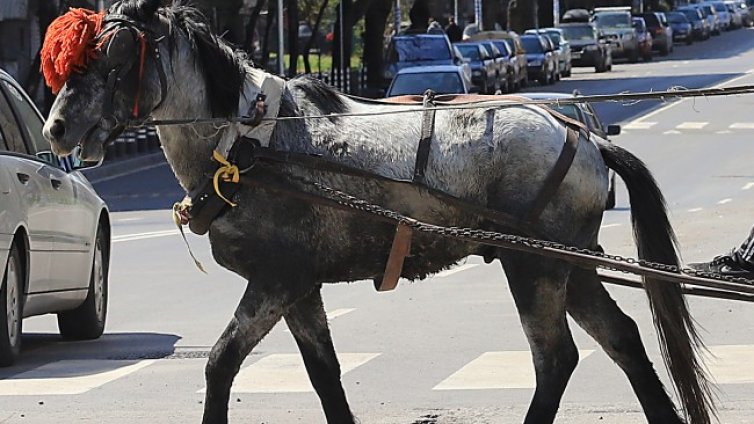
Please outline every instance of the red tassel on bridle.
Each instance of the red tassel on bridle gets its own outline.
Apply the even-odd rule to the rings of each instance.
[[[68,12],[54,20],[47,30],[41,53],[41,64],[40,69],[44,76],[47,85],[57,94],[70,76],[72,72],[80,71],[85,68],[89,60],[96,57],[96,48],[95,38],[101,30],[104,12],[97,13],[91,10],[80,8],[71,8]]]

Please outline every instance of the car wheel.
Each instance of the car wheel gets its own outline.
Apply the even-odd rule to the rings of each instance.
[[[628,59],[630,63],[637,63],[639,59],[639,54],[638,50],[634,50],[628,55]]]
[[[660,50],[660,55],[663,56],[667,56],[670,52],[668,46],[663,46]]]
[[[653,58],[651,52],[649,53],[644,55],[643,58],[646,62],[652,61]]]
[[[615,208],[616,204],[615,181],[615,176],[613,175],[610,181],[609,189],[605,209],[608,210]]]
[[[20,355],[22,324],[22,298],[24,275],[20,253],[14,246],[10,250],[7,263],[5,267],[2,282],[0,288],[0,317],[5,317],[5,324],[0,324],[0,366],[5,367],[13,365]]]
[[[687,37],[686,41],[686,45],[691,45],[693,43],[693,39],[690,35],[689,37]]]
[[[107,313],[109,256],[107,250],[108,245],[104,233],[100,227],[97,232],[94,249],[92,268],[87,296],[84,302],[78,307],[72,310],[58,313],[58,327],[63,338],[81,340],[100,338],[104,330]]]
[[[572,73],[572,68],[569,67],[564,73],[563,76],[566,77],[571,77]]]

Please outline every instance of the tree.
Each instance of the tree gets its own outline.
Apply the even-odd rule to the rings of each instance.
[[[535,26],[535,2],[526,0],[516,0],[510,7],[510,20],[509,25],[512,30],[521,33],[527,29],[534,28]]]
[[[367,79],[367,92],[362,94],[369,96],[375,96],[379,94],[382,87],[384,62],[383,57],[384,38],[386,23],[392,9],[392,0],[373,0],[366,14],[365,21],[363,61],[366,67]]]

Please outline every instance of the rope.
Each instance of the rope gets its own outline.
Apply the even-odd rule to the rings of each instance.
[[[274,117],[262,118],[261,121],[290,121],[312,119],[329,119],[343,117],[361,117],[380,116],[413,113],[420,113],[430,110],[440,111],[445,110],[499,109],[524,105],[553,106],[586,103],[614,102],[634,104],[643,101],[652,100],[669,101],[683,98],[700,97],[715,97],[746,94],[754,94],[754,85],[744,85],[731,87],[718,88],[685,89],[679,87],[664,91],[579,96],[565,99],[515,100],[495,100],[453,105],[445,105],[430,107],[416,107],[402,106],[398,104],[374,102],[378,105],[393,106],[393,109],[368,112],[351,112],[301,116]],[[260,120],[255,117],[224,117],[222,118],[191,118],[177,119],[147,120],[144,124],[158,126],[181,125],[237,123],[249,125],[256,125]]]

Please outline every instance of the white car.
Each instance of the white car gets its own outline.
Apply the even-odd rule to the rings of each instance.
[[[61,336],[70,339],[94,339],[103,333],[107,311],[109,253],[110,249],[110,223],[108,209],[86,178],[77,170],[73,159],[61,159],[51,153],[49,145],[42,135],[43,117],[18,84],[6,73],[0,70],[0,278],[0,366],[10,366],[20,356],[22,318],[56,312]]]

